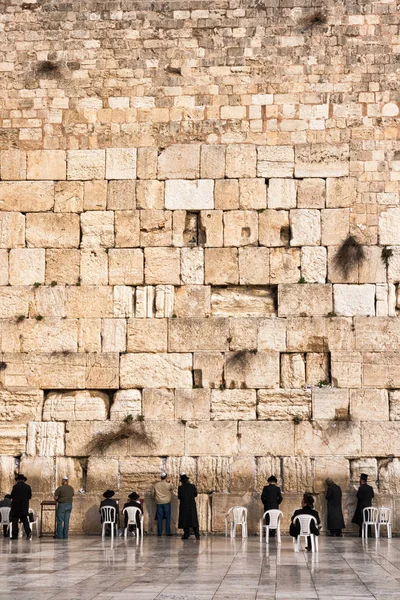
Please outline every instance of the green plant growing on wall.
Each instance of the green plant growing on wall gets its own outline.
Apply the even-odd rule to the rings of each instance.
[[[353,269],[362,265],[366,258],[364,250],[362,246],[353,235],[349,235],[340,246],[334,256],[333,261],[334,267],[347,279]]]
[[[152,436],[146,432],[145,427],[143,422],[138,422],[139,418],[135,421],[132,415],[127,415],[122,423],[113,430],[96,434],[90,442],[86,446],[86,451],[88,455],[97,454],[102,454],[113,445],[127,439],[132,439],[141,444],[149,446],[153,446],[154,444]],[[130,419],[132,416],[132,422]]]
[[[305,284],[306,282],[305,278],[303,277],[305,276],[301,276],[298,281],[299,284]]]

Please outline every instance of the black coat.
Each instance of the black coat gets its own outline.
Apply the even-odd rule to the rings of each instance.
[[[140,515],[143,511],[142,507],[139,501],[135,501],[131,500],[130,501],[124,504],[123,509],[127,508],[128,507],[135,507],[140,509],[140,513],[136,512],[136,524],[139,529],[140,525]],[[126,528],[127,524],[128,518],[126,511],[124,514],[124,525]]]
[[[101,501],[99,511],[101,515],[101,508],[104,507],[108,506],[116,508],[115,519],[114,523],[118,523],[118,518],[119,508],[117,503],[115,499],[109,498],[110,499],[105,499]],[[101,517],[101,522],[103,522],[102,519]]]
[[[270,484],[263,488],[261,496],[261,500],[264,506],[264,512],[268,510],[277,509],[281,503],[283,499],[280,488],[276,485]]]
[[[13,487],[11,494],[11,498],[12,502],[11,507],[11,517],[21,517],[28,516],[29,510],[29,500],[31,499],[32,495],[31,487],[24,482],[21,481],[16,483]]]
[[[197,490],[195,485],[189,482],[183,482],[178,489],[178,499],[180,500],[179,511],[178,528],[182,529],[197,528],[199,527],[195,498],[197,497]]]
[[[319,513],[315,510],[307,506],[306,506],[301,509],[297,509],[293,514],[291,519],[290,532],[291,537],[297,537],[300,532],[300,525],[298,521],[294,524],[294,520],[296,516],[305,514],[313,516],[317,520],[317,524],[320,525],[320,520]],[[318,526],[316,526],[314,522],[311,522],[311,526],[310,529],[311,533],[318,536],[320,532]]]
[[[327,518],[327,526],[328,530],[334,530],[343,529],[345,525],[342,512],[342,492],[340,486],[334,483],[328,486],[326,496],[328,513]]]
[[[363,522],[363,509],[372,506],[372,500],[374,497],[374,490],[370,485],[366,484],[362,484],[359,488],[357,494],[357,504],[355,512],[353,518],[351,522],[361,526]]]

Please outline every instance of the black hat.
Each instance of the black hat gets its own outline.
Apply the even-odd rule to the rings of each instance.
[[[109,489],[110,490],[106,490],[103,494],[103,497],[106,498],[110,498],[115,495],[115,492],[114,491]]]
[[[273,475],[272,475],[267,479],[268,483],[277,483],[277,478]]]
[[[190,479],[189,478],[185,473],[181,473],[180,477],[180,481],[182,482],[186,482]]]
[[[132,492],[129,496],[128,494],[128,498],[133,501],[137,500],[141,497],[135,492]]]
[[[368,474],[362,473],[361,472],[360,479],[361,479],[365,481],[369,480],[368,479]]]
[[[22,474],[18,474],[15,476],[15,480],[18,481],[23,481],[23,482],[27,481],[27,478]]]

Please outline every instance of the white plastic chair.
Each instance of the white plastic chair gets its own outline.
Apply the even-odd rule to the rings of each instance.
[[[102,506],[101,509],[102,531],[102,537],[106,536],[105,535],[106,525],[110,525],[111,533],[112,540],[114,536],[114,529],[117,536],[116,508],[115,507],[109,506]]]
[[[295,552],[299,552],[300,548],[300,538],[303,537],[305,538],[310,537],[311,541],[311,546],[312,552],[318,552],[318,536],[317,536],[311,532],[311,523],[314,521],[316,528],[317,526],[317,522],[314,516],[303,514],[305,515],[297,515],[293,522],[295,524],[297,520],[300,526],[300,532],[298,536],[293,538],[295,548]]]
[[[11,523],[10,516],[11,508],[9,507],[0,507],[0,509],[1,521],[0,526],[2,530],[3,526],[8,526],[9,528],[9,534],[10,536]]]
[[[137,532],[137,542],[140,535],[142,539],[144,534],[143,527],[144,519],[142,511],[137,507],[125,507],[122,512],[127,514],[127,522],[124,526],[124,537],[127,537],[129,525],[133,525],[137,526],[137,518],[136,516],[139,512],[140,526],[140,532],[136,526]]]
[[[368,538],[368,527],[373,526],[375,530],[375,538],[378,538],[378,520],[379,512],[378,508],[371,507],[363,508],[362,538]]]
[[[229,509],[225,516],[225,536],[229,535],[228,534],[228,523],[230,526],[230,537],[235,539],[236,535],[236,527],[241,525],[242,538],[247,538],[247,516],[248,512],[246,507],[236,506]]]
[[[380,537],[380,530],[381,526],[386,526],[387,528],[387,535],[388,539],[392,538],[391,512],[391,508],[381,507],[379,509],[378,521],[377,524],[378,537]]]
[[[33,515],[33,521],[29,516],[29,522],[32,534],[33,532],[33,526],[37,527],[36,528],[36,534],[38,538],[39,536],[39,520],[37,514],[36,516],[34,510],[30,508],[29,511],[29,515]]]
[[[276,509],[272,509],[265,512],[260,520],[260,544],[262,541],[263,531],[265,528],[266,538],[266,544],[269,544],[269,530],[276,530],[276,535],[277,543],[280,545],[281,541],[280,522],[283,515],[282,511]],[[269,515],[269,525],[265,524],[265,519],[266,515]]]

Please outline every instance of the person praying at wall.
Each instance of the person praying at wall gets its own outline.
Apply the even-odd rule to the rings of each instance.
[[[268,485],[263,488],[261,496],[261,500],[264,506],[264,513],[269,510],[277,509],[281,503],[283,499],[282,494],[280,488],[277,484],[277,479],[273,474],[267,479]],[[276,534],[276,530],[270,530],[269,536],[274,538]],[[266,515],[266,525],[270,524],[269,523],[269,515]]]
[[[299,515],[308,515],[313,516],[316,520],[316,525],[314,521],[311,521],[310,528],[311,533],[319,537],[320,531],[320,519],[319,514],[314,508],[314,499],[312,495],[308,493],[305,493],[302,500],[302,508],[295,511],[294,512],[291,519],[290,529],[289,532],[291,536],[297,538],[300,532],[300,524],[297,520],[295,524],[294,522],[295,518]],[[311,539],[308,535],[307,540],[306,551],[312,552]]]
[[[116,493],[112,490],[106,490],[103,494],[104,500],[101,501],[99,511],[102,516],[101,509],[103,507],[111,507],[115,508],[115,523],[118,523],[119,509],[117,501],[113,497]],[[106,535],[111,534],[111,529],[110,525],[106,525]],[[103,521],[101,517],[101,524]]]
[[[15,478],[16,483],[13,487],[11,494],[11,510],[10,514],[11,522],[11,540],[17,540],[19,531],[18,524],[21,520],[25,531],[27,540],[32,540],[31,528],[29,522],[29,502],[32,496],[32,491],[30,486],[26,483],[27,479],[23,474],[18,474]]]
[[[342,530],[345,526],[342,510],[342,491],[339,485],[338,485],[330,478],[326,478],[327,490],[325,498],[327,501],[327,528],[330,532],[330,536],[335,536],[342,537]]]
[[[190,534],[190,529],[193,529],[196,539],[200,539],[198,518],[195,498],[197,497],[197,490],[195,485],[189,482],[189,478],[185,473],[181,473],[180,478],[181,484],[178,489],[178,499],[180,500],[179,511],[178,528],[183,529],[184,534],[181,538],[185,540],[189,538]]]
[[[123,509],[131,507],[139,508],[140,512],[136,512],[136,525],[130,524],[129,526],[129,530],[133,535],[136,527],[136,532],[139,531],[141,514],[143,511],[142,506],[140,502],[140,496],[136,492],[132,492],[128,497],[128,502],[124,504]],[[128,521],[128,516],[126,511],[124,514],[124,526],[126,529]]]
[[[56,531],[56,539],[68,539],[69,525],[73,502],[74,491],[73,487],[69,484],[68,476],[64,476],[62,479],[62,485],[57,488],[54,494],[54,497],[57,502],[56,517],[57,524]]]
[[[158,536],[162,536],[163,520],[164,518],[166,522],[166,535],[171,536],[172,535],[170,527],[171,519],[171,503],[172,493],[174,486],[170,483],[169,483],[167,474],[164,471],[161,475],[161,480],[156,483],[153,488],[153,493],[157,507],[156,517],[157,521],[157,530]]]
[[[362,473],[360,477],[360,484],[359,488],[357,492],[357,504],[355,512],[353,517],[352,522],[359,526],[359,537],[362,537],[363,509],[368,507],[372,506],[372,501],[374,497],[374,491],[372,487],[367,483],[368,479],[368,474]]]

